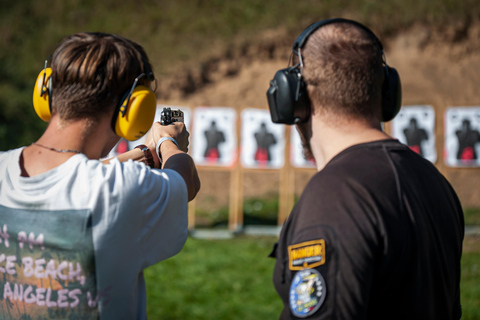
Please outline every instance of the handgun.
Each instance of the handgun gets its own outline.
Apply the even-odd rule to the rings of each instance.
[[[166,125],[170,124],[174,122],[184,122],[184,113],[180,109],[174,110],[168,107],[164,108],[161,113],[161,117],[160,121],[161,125]]]

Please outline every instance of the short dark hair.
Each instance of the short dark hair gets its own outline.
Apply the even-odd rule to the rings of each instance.
[[[110,112],[116,106],[131,87],[136,77],[145,72],[151,70],[147,55],[142,47],[133,41],[116,35],[105,33],[77,33],[69,36],[64,39],[52,55],[51,65],[52,69],[52,113],[57,113],[63,121],[83,118],[96,119],[101,115]],[[144,77],[139,80],[139,84],[145,84],[149,81]]]
[[[306,44],[301,52],[304,64],[303,75],[314,112],[322,110],[315,110],[316,106],[321,106],[326,111],[349,117],[372,119],[381,117],[381,108],[382,84],[384,79],[383,62],[383,53],[377,39],[371,34],[359,27],[349,23],[340,22],[324,26],[315,31],[307,40]]]

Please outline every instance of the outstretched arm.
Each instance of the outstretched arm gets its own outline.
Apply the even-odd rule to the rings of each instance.
[[[158,122],[153,124],[145,143],[150,149],[154,159],[155,167],[160,167],[163,169],[171,169],[177,171],[183,178],[187,186],[189,202],[194,199],[200,188],[200,182],[196,168],[193,159],[187,154],[189,142],[188,143],[189,134],[185,127],[184,123],[180,122],[175,122],[168,125],[162,125]],[[156,151],[158,141],[166,136],[172,138],[177,142],[178,146],[172,141],[167,140],[162,143]]]
[[[184,124],[180,122],[176,122],[168,125],[162,125],[158,122],[153,124],[150,132],[146,139],[145,144],[149,149],[152,155],[154,162],[154,168],[169,169],[176,171],[182,176],[186,184],[188,192],[188,200],[190,201],[194,199],[200,188],[200,182],[196,168],[193,159],[187,154],[189,142],[188,143],[189,134],[186,130]],[[135,148],[119,155],[115,157],[121,162],[127,161],[131,159],[135,161],[145,161],[145,157],[143,152],[140,148]],[[159,150],[156,150],[157,144],[160,139],[165,137],[169,137],[174,139],[178,143],[178,147],[173,141],[167,140],[159,145]],[[107,165],[111,159],[101,161]]]

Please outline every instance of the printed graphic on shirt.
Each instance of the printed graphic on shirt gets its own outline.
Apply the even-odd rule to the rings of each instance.
[[[98,307],[99,301],[97,296],[95,266],[91,225],[89,212],[85,210],[67,211],[33,211],[13,209],[0,206],[0,273],[3,280],[0,284],[1,295],[0,300],[0,313],[3,319],[98,319]]]
[[[322,305],[325,299],[327,290],[324,278],[316,269],[306,269],[296,273],[291,284],[289,298],[290,309],[294,316],[301,318],[307,317],[315,313]]]
[[[300,270],[308,268],[314,268],[321,265],[325,264],[325,240],[321,239],[317,240],[309,241],[289,246],[288,245],[289,267],[290,270]]]

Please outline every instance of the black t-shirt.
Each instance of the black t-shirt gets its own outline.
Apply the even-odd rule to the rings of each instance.
[[[462,208],[454,191],[446,180],[431,163],[395,140],[384,140],[353,146],[343,151],[335,157],[309,181],[300,199],[284,225],[279,240],[272,253],[277,259],[274,272],[274,284],[285,305],[280,319],[457,319],[461,318],[460,295],[460,263],[464,233],[464,224]]]

